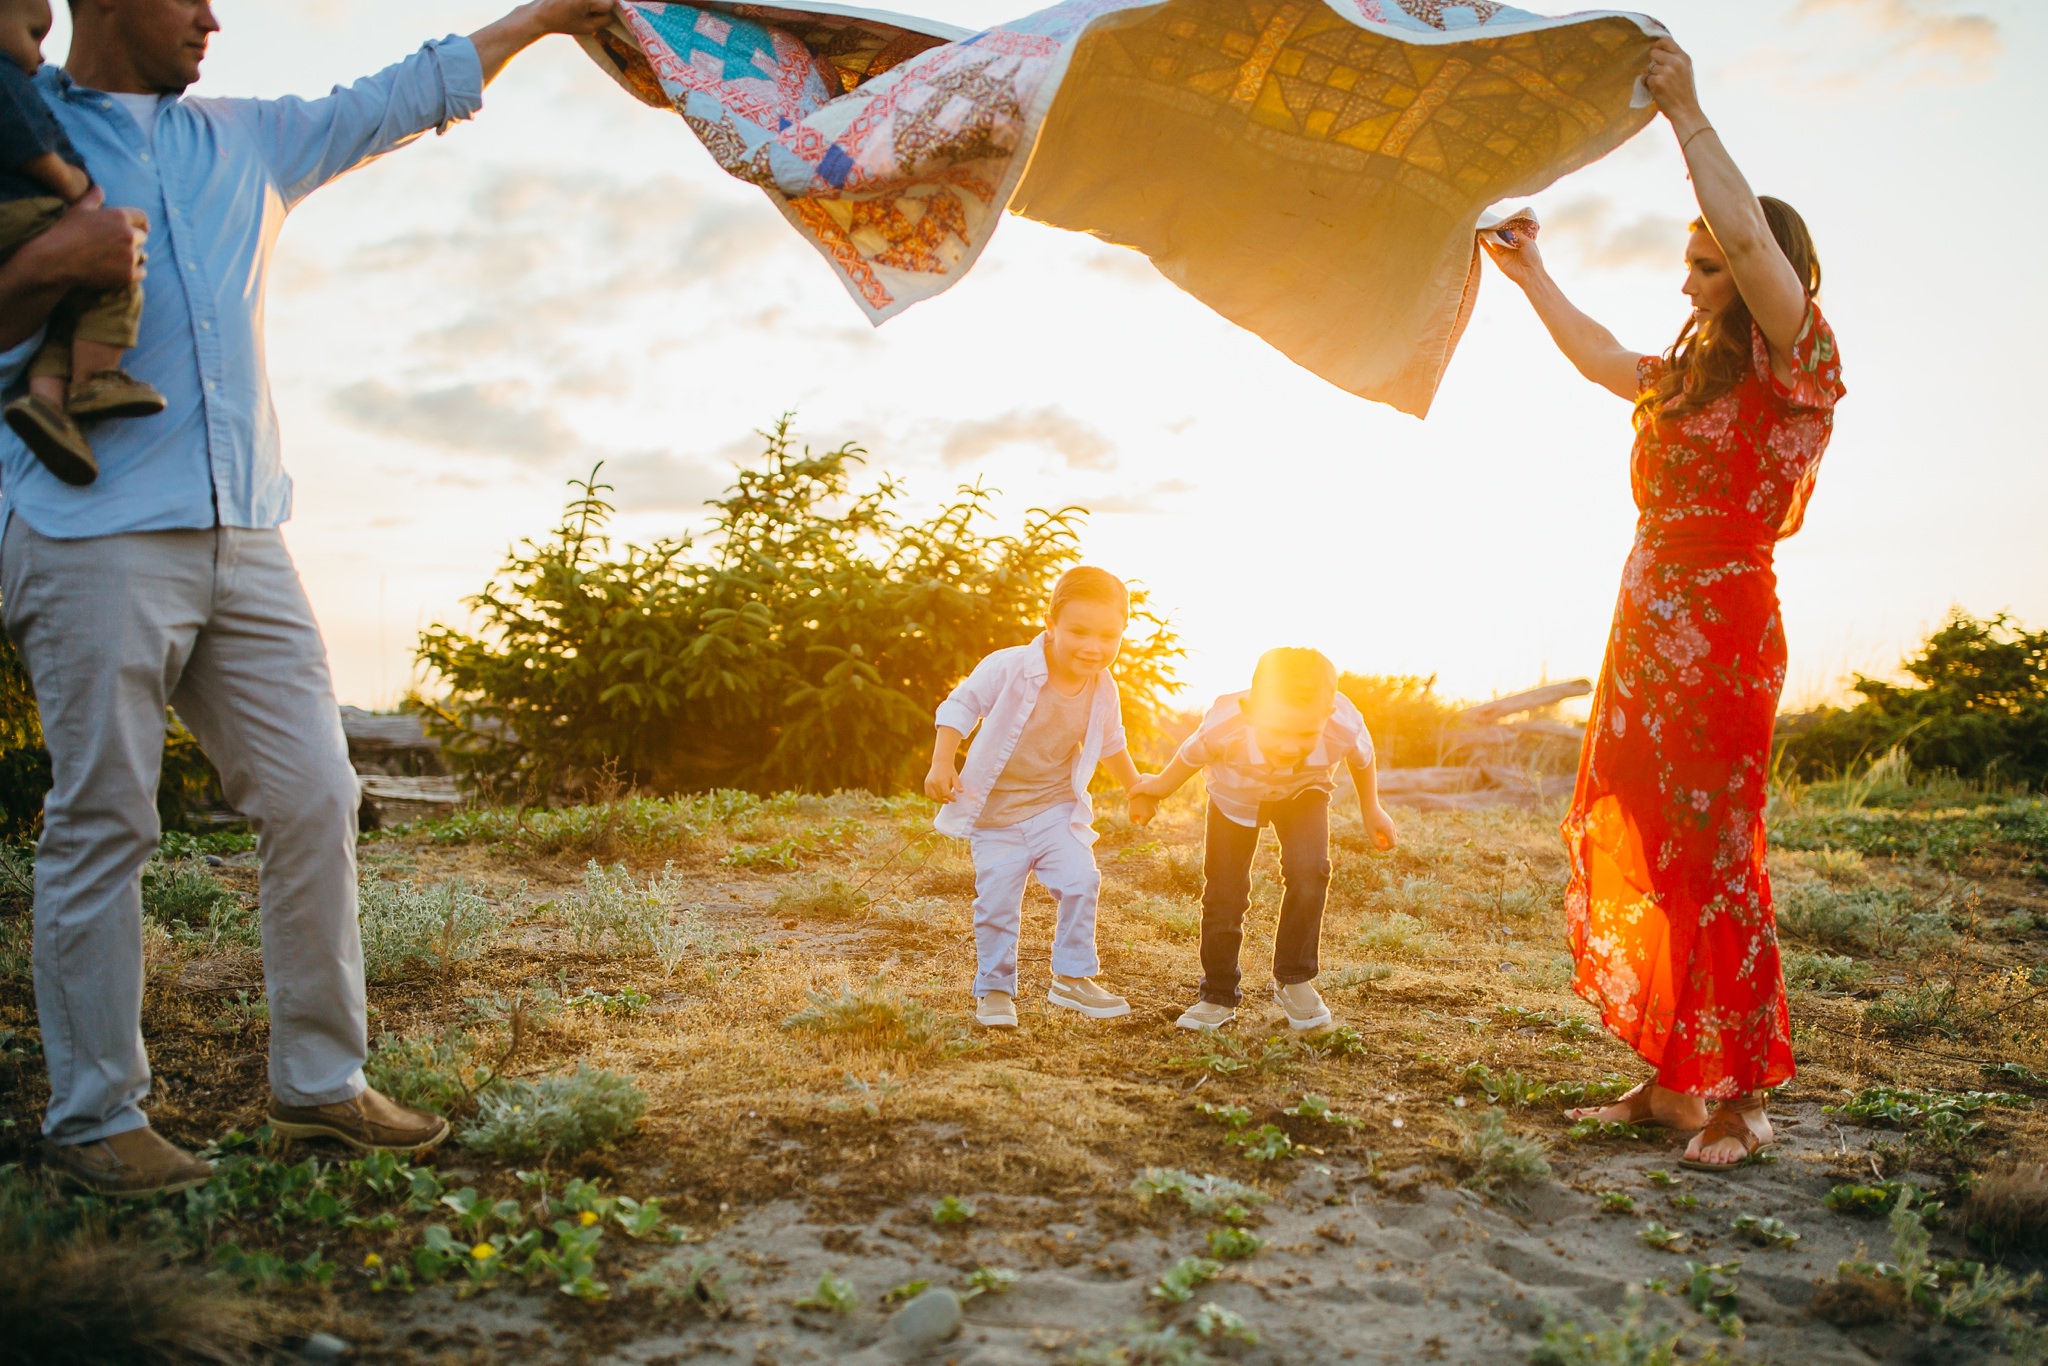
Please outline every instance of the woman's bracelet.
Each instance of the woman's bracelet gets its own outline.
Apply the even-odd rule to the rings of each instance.
[[[1681,140],[1681,154],[1685,153],[1690,143],[1702,134],[1716,131],[1711,124],[1706,124]]]

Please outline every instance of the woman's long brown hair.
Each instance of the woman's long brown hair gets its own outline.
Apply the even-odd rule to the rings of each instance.
[[[1751,370],[1753,317],[1740,295],[1710,327],[1701,328],[1696,318],[1689,316],[1671,347],[1664,354],[1664,366],[1657,383],[1639,397],[1635,416],[1638,427],[1663,416],[1676,416],[1699,409],[1728,393]],[[1819,258],[1806,223],[1788,203],[1769,196],[1758,196],[1772,236],[1804,284],[1809,300],[1818,295],[1822,276]],[[1689,227],[1694,232],[1706,225],[1698,218]]]

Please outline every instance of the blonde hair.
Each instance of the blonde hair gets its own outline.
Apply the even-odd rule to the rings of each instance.
[[[1071,602],[1088,601],[1113,607],[1128,620],[1129,612],[1129,592],[1124,582],[1104,570],[1089,566],[1079,566],[1064,573],[1053,588],[1047,615],[1048,624],[1056,624],[1063,609]]]
[[[1337,691],[1338,676],[1334,665],[1326,656],[1312,649],[1285,647],[1268,650],[1259,658],[1252,681],[1251,696],[1254,702],[1269,701],[1292,707],[1311,708],[1333,704]]]

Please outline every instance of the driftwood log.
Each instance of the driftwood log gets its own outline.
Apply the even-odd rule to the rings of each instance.
[[[1489,807],[1533,805],[1570,795],[1575,780],[1571,774],[1552,771],[1583,739],[1583,727],[1568,722],[1531,717],[1526,715],[1592,692],[1590,680],[1575,679],[1526,690],[1469,707],[1457,714],[1441,736],[1440,749],[1446,757],[1466,759],[1465,763],[1406,769],[1381,769],[1378,791],[1387,804],[1422,811],[1476,810]],[[1550,761],[1539,768],[1538,759]]]

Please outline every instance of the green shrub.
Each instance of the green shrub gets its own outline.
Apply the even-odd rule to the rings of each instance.
[[[854,918],[866,911],[872,899],[865,890],[834,874],[804,876],[778,892],[771,908],[776,914],[836,919]]]
[[[458,880],[427,887],[389,882],[371,875],[362,880],[359,892],[360,919],[366,978],[372,982],[388,982],[421,971],[443,971],[454,964],[477,957],[491,947],[500,929],[499,916],[487,900]]]
[[[976,1045],[955,1021],[942,1018],[921,1002],[891,990],[879,974],[862,986],[843,985],[835,991],[810,990],[807,1007],[786,1019],[783,1027],[830,1035],[849,1036],[871,1044],[908,1051],[962,1052]]]
[[[401,1104],[445,1115],[461,1105],[486,1077],[480,1066],[478,1044],[466,1030],[452,1027],[434,1036],[407,1039],[389,1035],[381,1036],[372,1047],[363,1072],[370,1085]]]
[[[610,1145],[630,1132],[648,1107],[645,1094],[631,1078],[580,1063],[573,1072],[530,1081],[516,1080],[497,1083],[479,1095],[477,1117],[462,1127],[459,1137],[464,1146],[487,1155],[514,1161],[563,1158]]]
[[[1039,628],[1049,583],[1078,559],[1079,509],[1029,513],[1018,535],[992,534],[991,492],[976,485],[922,521],[904,518],[905,489],[888,478],[862,492],[853,487],[860,450],[799,451],[787,418],[766,434],[762,460],[739,469],[705,536],[614,546],[606,527],[613,512],[593,471],[549,538],[516,548],[484,591],[466,601],[481,624],[475,632],[440,624],[423,633],[418,656],[447,692],[429,718],[455,764],[507,790],[576,794],[610,771],[627,783],[662,792],[715,788],[904,791],[916,776],[938,701],[990,650],[1029,641]],[[1180,647],[1138,594],[1117,678],[1139,737],[1157,728]]]
[[[1852,688],[1862,699],[1850,709],[1825,708],[1790,725],[1783,756],[1800,775],[1812,778],[1849,774],[1859,764],[1896,748],[1922,770],[1946,770],[1966,778],[2017,783],[2036,791],[2048,788],[2048,631],[2029,631],[2004,613],[1978,620],[1958,610],[1902,666],[1914,683],[1905,687],[1858,675]]]
[[[1852,991],[1866,983],[1871,971],[1868,965],[1847,956],[1787,950],[1781,961],[1787,986],[1827,993],[1839,993]]]
[[[1460,708],[1435,693],[1436,677],[1345,674],[1340,677],[1339,690],[1357,706],[1367,721],[1381,767],[1423,767],[1442,763],[1446,748],[1444,736]]]
[[[1819,881],[1793,883],[1784,890],[1777,908],[1778,924],[1788,936],[1817,946],[1868,953],[1891,953],[1906,947],[1925,947],[1949,941],[1955,936],[1948,917],[1949,902],[1944,898],[1922,903],[1907,889],[1872,885],[1845,889]]]
[[[1438,956],[1450,952],[1450,941],[1442,935],[1428,929],[1422,920],[1406,913],[1396,912],[1366,917],[1356,933],[1355,941],[1360,951],[1371,956],[1399,959],[1414,959]]]

